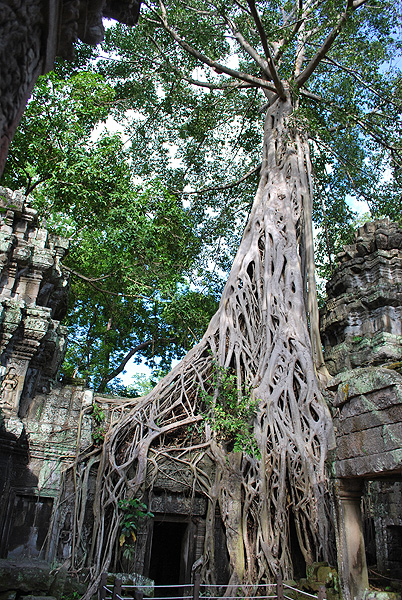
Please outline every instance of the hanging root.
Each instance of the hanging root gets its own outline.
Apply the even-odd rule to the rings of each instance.
[[[218,309],[200,343],[145,397],[133,404],[131,411],[112,427],[105,440],[99,465],[95,497],[92,548],[88,559],[94,579],[110,565],[119,531],[118,501],[126,497],[151,497],[157,476],[177,478],[193,494],[203,494],[208,502],[203,570],[203,580],[214,584],[214,546],[215,514],[218,506],[224,527],[232,574],[231,582],[268,582],[280,573],[287,578],[293,575],[290,541],[290,514],[294,523],[299,546],[307,564],[327,556],[327,521],[324,508],[326,452],[332,429],[329,413],[318,388],[307,321],[300,253],[303,207],[311,201],[311,191],[303,168],[310,164],[307,142],[287,127],[287,118],[291,111],[290,101],[277,100],[268,111],[265,128],[263,164],[260,183],[253,208]],[[214,430],[213,420],[205,419],[206,395],[212,396],[217,404],[225,402],[224,394],[217,381],[219,369],[235,376],[239,397],[248,389],[258,408],[252,422],[256,451],[253,455],[230,451],[230,443]],[[166,464],[175,465],[167,471]]]

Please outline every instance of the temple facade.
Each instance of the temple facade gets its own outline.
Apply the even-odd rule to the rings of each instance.
[[[74,468],[80,453],[94,448],[99,441],[94,433],[98,425],[93,417],[94,404],[103,411],[106,427],[125,413],[125,399],[97,395],[80,380],[59,381],[58,373],[66,346],[66,331],[61,322],[66,313],[69,282],[63,271],[62,262],[68,250],[68,241],[49,233],[22,193],[0,188],[0,556],[7,564],[24,559],[41,559],[49,564],[67,564],[74,544]],[[339,265],[328,285],[328,302],[321,315],[322,337],[331,377],[325,392],[336,430],[336,448],[328,462],[333,500],[333,525],[336,541],[337,567],[342,595],[345,600],[362,599],[368,589],[370,568],[389,580],[402,578],[402,337],[401,324],[402,302],[402,229],[385,219],[364,225],[357,233],[355,242],[339,256]],[[187,584],[191,581],[193,566],[200,557],[204,543],[206,499],[196,491],[189,495],[185,474],[171,468],[167,458],[163,469],[159,469],[150,506],[154,517],[143,522],[138,531],[135,554],[125,568],[156,581]],[[215,577],[218,583],[224,585],[230,577],[224,530],[217,514],[214,544],[219,548]],[[86,489],[88,503],[93,502],[93,481],[89,478]],[[334,571],[326,567],[315,570],[333,578]],[[82,524],[85,535],[91,535],[90,521]],[[115,561],[111,569],[124,569],[124,562]],[[336,598],[337,589],[331,589],[331,600]],[[64,484],[64,496],[59,495]]]

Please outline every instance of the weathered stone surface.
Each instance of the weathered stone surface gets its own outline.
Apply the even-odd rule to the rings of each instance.
[[[190,467],[184,464],[181,469],[177,467],[177,462],[164,457],[163,459],[158,461],[158,471],[154,472],[155,466],[149,468],[147,476],[150,480],[154,480],[154,489],[159,490],[163,490],[167,493],[172,495],[172,499],[175,493],[183,493],[187,494],[192,488],[193,474]],[[199,466],[212,477],[214,465],[210,458],[206,456]],[[195,491],[202,491],[197,483]]]
[[[328,301],[321,314],[321,331],[326,363],[331,373],[334,374],[365,365],[378,365],[392,361],[399,361],[402,357],[402,228],[386,219],[366,224],[358,230],[354,244],[346,247],[338,256],[339,265],[327,286]]]
[[[0,238],[4,243],[0,245],[0,390],[1,394],[0,407],[8,419],[24,416],[37,390],[48,391],[55,378],[65,352],[66,329],[60,326],[60,321],[65,315],[67,303],[68,280],[60,270],[60,261],[67,251],[68,243],[58,236],[52,236],[38,224],[37,212],[30,207],[22,193],[0,188]]]
[[[371,519],[374,525],[375,539],[375,553],[377,566],[377,570],[381,573],[387,573],[390,578],[394,578],[402,580],[402,481],[383,481],[379,480],[368,482],[366,487],[365,500],[366,519]]]
[[[158,513],[166,514],[187,515],[202,516],[206,514],[206,501],[205,497],[187,497],[182,494],[175,494],[164,491],[164,493],[159,496],[155,495],[152,498],[150,510],[155,514]]]
[[[334,422],[337,444],[335,466],[337,477],[351,477],[360,476],[371,477],[386,473],[402,473],[402,376],[393,369],[370,367],[366,369],[354,369],[338,375],[329,383],[328,390],[332,390],[332,395],[327,396],[333,407]]]
[[[15,600],[16,596],[20,598],[23,595],[24,600],[62,600],[63,597],[74,597],[85,593],[87,586],[68,575],[65,568],[54,569],[48,562],[36,559],[29,558],[14,560],[0,560],[0,600]]]
[[[51,573],[49,564],[47,562],[33,559],[27,559],[23,560],[0,560],[0,591],[18,590],[19,592],[32,593],[37,593],[46,594],[53,582],[54,577]]]
[[[24,600],[57,600],[55,596],[41,596],[35,595],[29,594],[31,595],[24,596]]]
[[[41,73],[41,54],[42,38],[44,30],[44,0],[31,0],[24,2],[17,0],[0,0],[1,42],[0,51],[0,176],[7,153],[9,142],[14,133],[16,124],[20,119],[34,82]]]
[[[8,592],[4,592],[0,593],[0,600],[16,600],[17,592],[15,591],[6,591]]]
[[[365,596],[365,600],[401,600],[401,594],[397,592],[379,591],[369,590]]]

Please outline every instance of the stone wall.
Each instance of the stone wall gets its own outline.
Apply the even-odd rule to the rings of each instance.
[[[367,487],[366,497],[366,517],[372,519],[374,527],[376,556],[376,565],[380,573],[388,573],[392,579],[398,579],[402,580],[402,482],[380,481],[371,481]]]
[[[402,229],[387,218],[366,224],[356,232],[355,242],[338,255],[339,265],[327,285],[327,303],[320,316],[322,341],[325,349],[325,361],[331,374],[362,366],[385,364],[383,363],[402,360]]]
[[[338,564],[342,593],[346,600],[364,597],[369,583],[365,546],[367,542],[369,560],[381,574],[380,584],[385,585],[386,570],[397,563],[392,557],[397,558],[394,548],[399,542],[402,548],[402,529],[394,514],[402,507],[401,488],[397,482],[402,476],[402,355],[402,231],[397,224],[385,219],[366,224],[357,231],[354,242],[338,255],[339,264],[327,285],[328,300],[321,314],[321,330],[326,362],[330,372],[335,376],[327,385],[326,396],[332,412],[336,434],[336,450],[333,459],[334,491]],[[367,509],[363,519],[361,507],[375,507],[375,517]],[[369,496],[366,491],[371,488],[376,490],[376,494]]]
[[[63,473],[70,469],[79,454],[94,445],[93,434],[96,424],[91,416],[95,402],[104,413],[106,428],[122,416],[126,399],[94,395],[92,390],[86,389],[83,380],[74,380],[66,385],[58,384],[46,393],[36,393],[24,416],[19,419],[22,432],[18,435],[8,432],[9,421],[2,419],[0,431],[0,558],[38,557],[62,563],[70,554],[72,530],[73,495],[61,506],[57,505]],[[53,536],[49,536],[49,529],[54,518]],[[93,480],[89,485],[88,494],[92,492]],[[70,492],[74,494],[74,484]]]
[[[64,357],[67,330],[59,324],[65,315],[67,307],[68,280],[60,270],[60,262],[66,253],[69,244],[65,239],[51,235],[39,223],[37,212],[30,207],[22,193],[0,188],[0,408],[6,421],[8,430],[19,435],[23,428],[20,418],[26,415],[35,393],[49,391]]]
[[[9,433],[3,425],[3,430],[0,434],[0,520],[1,556],[10,558],[23,557],[44,557],[47,549],[47,537],[55,500],[59,493],[61,473],[73,462],[78,453],[88,447],[92,442],[91,434],[92,424],[90,413],[92,405],[92,392],[80,386],[69,385],[52,390],[49,394],[37,394],[30,405],[26,416],[21,419],[22,432],[19,437]]]
[[[402,375],[392,369],[372,368],[350,370],[339,375],[332,380],[327,389],[336,392],[334,396],[328,398],[333,410],[334,425],[336,432],[336,459],[334,463],[336,477],[354,478],[359,477],[370,478],[387,474],[402,475]]]

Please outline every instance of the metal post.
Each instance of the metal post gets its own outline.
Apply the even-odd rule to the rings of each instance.
[[[105,600],[107,591],[106,592],[107,578],[107,573],[103,573],[101,576],[98,593],[98,599],[101,600]]]
[[[194,571],[193,586],[193,600],[199,600],[200,594],[201,571],[201,569],[199,568]]]
[[[320,586],[318,594],[318,600],[326,600],[326,587],[324,586]]]
[[[113,589],[112,600],[118,600],[117,596],[119,596],[121,599],[122,587],[122,581],[120,578],[116,578],[114,584]]]
[[[277,583],[276,587],[277,593],[277,599],[280,600],[284,600],[284,593],[282,576],[278,574],[277,579]]]

